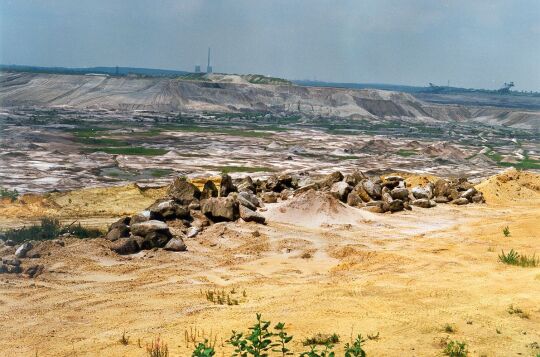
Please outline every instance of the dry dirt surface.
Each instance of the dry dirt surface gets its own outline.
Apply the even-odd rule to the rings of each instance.
[[[103,239],[84,240],[64,239],[64,247],[52,241],[41,245],[41,258],[33,259],[48,269],[35,279],[5,274],[0,277],[0,352],[4,356],[146,356],[145,345],[158,336],[167,343],[171,356],[190,356],[194,345],[184,337],[197,330],[197,339],[209,338],[216,342],[217,356],[228,356],[232,353],[225,343],[232,330],[246,330],[258,312],[273,322],[284,321],[293,337],[292,349],[297,352],[306,350],[300,341],[317,333],[338,333],[342,341],[336,345],[337,355],[342,355],[344,343],[358,333],[380,336],[365,343],[367,356],[440,356],[447,340],[466,341],[471,356],[536,356],[540,339],[540,269],[505,265],[498,261],[498,253],[512,249],[525,254],[540,254],[540,175],[507,171],[478,185],[488,203],[463,206],[446,205],[391,214],[369,214],[359,209],[343,206],[323,196],[299,196],[286,201],[267,205],[268,224],[264,226],[248,223],[217,223],[195,238],[186,240],[188,252],[146,251],[130,256],[119,256],[108,249],[109,242]],[[212,304],[203,292],[214,289],[223,290],[240,303],[233,306]],[[521,316],[507,312],[510,305],[524,311]],[[130,338],[127,346],[118,342],[124,332]],[[510,236],[505,238],[502,229],[509,226]],[[453,332],[445,331],[445,324],[451,324]]]

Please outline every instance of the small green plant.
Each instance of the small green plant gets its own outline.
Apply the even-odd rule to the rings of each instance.
[[[528,313],[523,311],[521,308],[517,307],[516,307],[512,304],[508,307],[507,312],[511,315],[515,315],[520,317],[524,319],[529,319],[529,317],[530,317]]]
[[[300,357],[335,357],[335,352],[332,351],[334,346],[335,345],[329,344],[328,344],[324,346],[324,350],[320,351],[318,351],[318,347],[315,345],[310,346],[310,351],[300,353]]]
[[[119,342],[123,345],[128,345],[129,343],[129,336],[126,336],[126,332],[124,331],[120,339],[119,338]]]
[[[9,198],[12,202],[16,200],[18,198],[19,194],[17,190],[16,189],[12,190],[10,190],[6,188],[0,187],[0,198]]]
[[[348,343],[345,344],[345,356],[343,357],[366,357],[366,354],[362,347],[362,345],[365,341],[362,337],[362,335],[358,335],[355,340],[351,345]],[[377,337],[378,339],[378,335],[377,333]]]
[[[285,323],[279,322],[274,328],[278,334],[273,334],[279,338],[277,342],[272,344],[273,348],[272,351],[280,353],[282,357],[293,355],[293,353],[287,348],[287,344],[292,340],[293,336],[289,336],[285,330]]]
[[[226,293],[225,290],[206,290],[204,294],[207,300],[215,304],[223,305],[227,305],[231,306],[235,305],[239,305],[239,300],[234,298],[231,298],[231,294],[236,294],[236,292]]]
[[[199,343],[196,347],[192,354],[192,357],[211,357],[215,355],[215,352],[214,347],[212,347],[209,343],[207,339],[205,339],[204,342]]]
[[[535,254],[531,255],[533,256],[521,255],[512,249],[506,255],[503,250],[499,256],[499,261],[506,264],[524,267],[536,267],[540,265],[540,259],[536,258]]]
[[[503,229],[503,233],[505,237],[509,237],[510,235],[510,233],[509,226],[505,226]]]
[[[251,332],[246,336],[242,333],[232,331],[232,335],[228,342],[235,348],[233,356],[245,357],[249,356],[260,357],[264,357],[268,356],[268,352],[271,348],[273,334],[267,329],[270,325],[270,321],[263,321],[260,314],[256,314],[257,322],[250,328]]]
[[[456,340],[453,340],[448,342],[443,351],[443,354],[450,357],[465,357],[469,354],[468,353],[465,342],[461,342]]]
[[[79,238],[93,238],[101,236],[102,232],[96,229],[92,229],[86,228],[80,225],[74,225],[75,222],[66,226],[62,226],[58,220],[53,218],[42,218],[40,224],[41,225],[34,225],[17,229],[10,229],[5,232],[5,236],[6,240],[12,240],[17,243],[21,243],[30,240],[49,240],[57,238],[60,234],[69,233]]]
[[[445,324],[443,330],[444,328],[444,332],[449,333],[454,333],[456,330],[454,326],[450,324],[446,323],[448,324]]]
[[[307,338],[303,341],[303,345],[306,346],[317,345],[321,345],[334,344],[339,343],[340,340],[339,335],[335,334],[336,333],[330,334],[323,334],[319,333],[309,338]]]
[[[146,346],[147,356],[150,357],[167,357],[169,356],[168,347],[166,343],[158,337]]]

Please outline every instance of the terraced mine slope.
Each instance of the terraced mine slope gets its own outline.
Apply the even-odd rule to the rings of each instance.
[[[73,75],[22,73],[1,73],[0,78],[0,103],[4,106],[67,106],[81,108],[133,109],[159,111],[212,111],[223,112],[244,111],[301,113],[313,116],[374,119],[387,118],[410,118],[421,121],[440,120],[466,120],[478,118],[483,121],[500,123],[525,128],[540,128],[538,112],[522,112],[510,115],[506,109],[493,109],[488,113],[460,106],[425,104],[409,94],[376,90],[361,90],[315,87],[303,87],[289,84],[281,85],[270,85],[248,76],[222,75],[212,75],[201,80],[188,80],[165,78],[143,78]]]

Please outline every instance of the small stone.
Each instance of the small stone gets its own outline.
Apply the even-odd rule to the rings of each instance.
[[[26,253],[31,249],[32,249],[33,245],[29,242],[26,242],[19,246],[15,253],[15,256],[18,258],[22,258],[26,257]]]

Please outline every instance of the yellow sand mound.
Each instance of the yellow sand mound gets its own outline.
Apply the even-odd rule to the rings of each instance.
[[[77,218],[101,216],[114,217],[133,214],[149,206],[157,199],[164,196],[166,188],[153,188],[143,189],[134,184],[123,186],[99,188],[92,188],[65,192],[40,195],[34,194],[27,194],[12,202],[4,199],[0,204],[0,216],[4,219],[38,218],[46,216],[57,217],[73,217]]]
[[[487,204],[499,205],[504,204],[514,204],[519,201],[526,202],[540,199],[540,174],[523,171],[519,171],[513,168],[510,168],[490,178],[475,186],[477,190],[481,191],[484,195]]]

